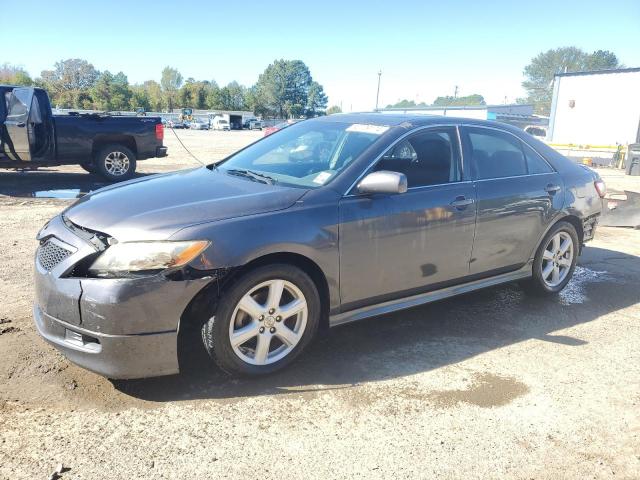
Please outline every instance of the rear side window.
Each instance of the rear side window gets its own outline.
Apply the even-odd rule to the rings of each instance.
[[[409,188],[443,184],[460,181],[460,172],[457,136],[454,128],[436,128],[415,134],[400,142],[387,152],[375,166],[375,171],[387,170],[402,173],[406,175]]]
[[[520,140],[513,136],[496,130],[477,128],[467,128],[472,157],[477,169],[478,179],[488,179],[527,175],[527,163],[522,149]]]
[[[543,158],[539,154],[526,144],[522,143],[523,150],[525,155],[529,174],[533,174],[550,173],[554,171]]]

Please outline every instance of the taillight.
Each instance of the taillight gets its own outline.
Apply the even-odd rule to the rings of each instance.
[[[596,189],[596,190],[601,198],[603,199],[606,194],[607,188],[606,190],[606,185],[603,180],[599,179],[594,182],[594,185]]]
[[[155,129],[155,135],[157,140],[163,140],[164,136],[164,126],[160,123],[161,124],[156,124]]]

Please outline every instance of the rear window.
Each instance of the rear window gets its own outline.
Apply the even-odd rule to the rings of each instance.
[[[472,158],[475,163],[479,179],[488,179],[527,175],[527,165],[520,141],[512,135],[495,130],[488,129],[470,128],[468,133],[472,151]]]

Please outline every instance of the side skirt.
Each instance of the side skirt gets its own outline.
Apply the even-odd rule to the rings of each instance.
[[[483,279],[473,281],[404,298],[389,301],[374,305],[372,305],[330,316],[329,323],[331,327],[386,314],[393,312],[418,306],[481,289],[526,278],[531,277],[533,260],[529,260],[523,267],[518,270]]]

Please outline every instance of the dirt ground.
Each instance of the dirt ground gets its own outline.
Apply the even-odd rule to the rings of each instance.
[[[37,336],[31,320],[33,238],[43,223],[69,205],[73,200],[33,197],[57,195],[68,197],[100,187],[100,180],[74,166],[35,172],[0,172],[0,294],[0,479],[47,478],[60,462],[67,468],[62,479],[141,478],[528,478],[640,478],[640,230],[601,227],[581,257],[574,279],[558,298],[532,298],[514,284],[492,288],[434,304],[334,329],[288,370],[260,380],[229,380],[208,363],[195,363],[179,375],[146,380],[113,382],[73,366]],[[262,136],[260,132],[178,132],[185,144],[201,160],[214,160]],[[167,131],[170,156],[139,163],[142,175],[197,165]],[[601,173],[611,188],[640,191],[640,180],[605,169]]]

